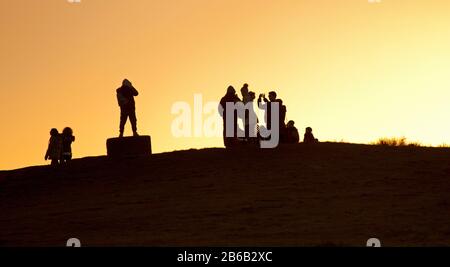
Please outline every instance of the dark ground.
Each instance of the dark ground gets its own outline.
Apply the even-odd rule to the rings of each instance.
[[[80,239],[83,246],[337,246],[345,245],[364,246],[368,238],[376,237],[382,240],[384,246],[423,246],[450,245],[450,149],[440,148],[390,147],[324,143],[314,147],[294,145],[272,150],[245,150],[227,151],[223,149],[192,150],[160,154],[133,160],[114,161],[104,157],[78,159],[65,168],[35,167],[0,173],[0,246],[64,246],[68,238],[75,237]]]

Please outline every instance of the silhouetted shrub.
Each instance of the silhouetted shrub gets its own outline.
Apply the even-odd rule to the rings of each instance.
[[[374,144],[374,145],[389,146],[399,147],[408,146],[416,147],[420,147],[423,145],[419,142],[408,142],[406,138],[407,137],[394,137],[388,138],[384,137],[377,140]]]

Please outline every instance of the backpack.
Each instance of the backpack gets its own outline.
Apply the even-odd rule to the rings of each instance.
[[[121,94],[122,93],[117,92],[117,97],[118,105],[121,107],[127,105],[130,101],[130,100]]]

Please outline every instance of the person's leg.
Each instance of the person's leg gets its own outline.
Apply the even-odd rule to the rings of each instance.
[[[67,162],[71,161],[72,157],[72,154],[70,153],[65,153],[63,157],[63,161],[66,162]]]
[[[133,111],[130,111],[129,115],[131,124],[132,125],[133,135],[135,136],[139,135],[137,133],[137,120],[135,110],[131,110]]]
[[[120,132],[120,137],[123,137],[124,132],[124,128],[127,120],[128,115],[126,111],[123,109],[121,109],[120,120],[120,130],[119,128]]]
[[[249,111],[247,110],[245,110],[245,116],[244,127],[244,131],[245,139],[248,141],[251,136],[250,133],[250,123],[249,119],[250,119]]]
[[[226,121],[224,116],[223,125],[223,142],[225,147],[227,147],[228,143],[227,137],[226,134]]]
[[[232,147],[233,143],[233,137],[228,137],[226,134],[227,129],[226,120],[224,120],[223,127],[223,140],[225,148],[229,148]]]

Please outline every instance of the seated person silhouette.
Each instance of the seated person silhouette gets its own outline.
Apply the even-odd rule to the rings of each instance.
[[[286,128],[286,143],[294,144],[299,142],[299,134],[297,128],[293,125],[295,125],[295,121],[291,120],[287,123]]]
[[[315,138],[312,132],[313,131],[311,127],[307,127],[306,130],[305,134],[304,135],[304,141],[302,141],[306,144],[314,144],[319,142],[318,139]]]

